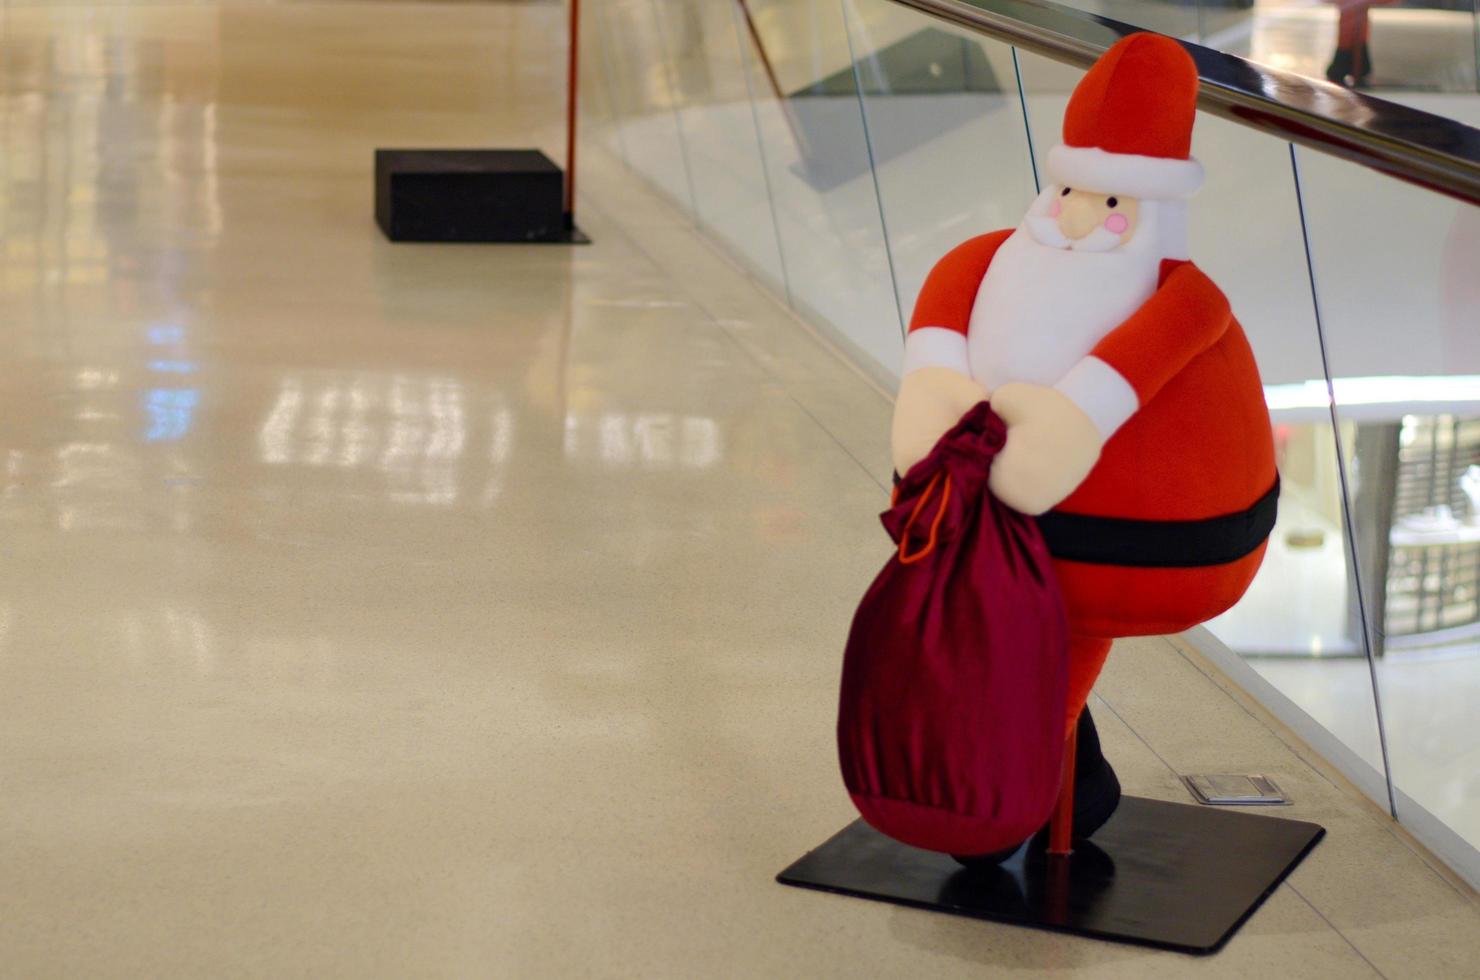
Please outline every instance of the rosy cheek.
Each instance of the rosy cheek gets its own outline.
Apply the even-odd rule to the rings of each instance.
[[[1055,219],[1059,217],[1061,213],[1061,202],[1057,200],[1054,200],[1047,212],[1048,216]]]
[[[1113,234],[1120,235],[1124,233],[1129,226],[1128,220],[1124,215],[1118,214],[1112,214],[1104,221],[1104,227]]]

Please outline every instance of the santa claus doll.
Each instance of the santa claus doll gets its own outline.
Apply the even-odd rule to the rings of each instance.
[[[989,488],[1004,504],[1039,518],[1064,596],[1072,634],[1066,739],[1078,734],[1073,829],[1086,837],[1108,819],[1119,800],[1119,785],[1100,752],[1084,705],[1116,637],[1178,632],[1220,614],[1245,592],[1261,562],[1274,518],[1278,487],[1270,423],[1253,354],[1224,294],[1188,257],[1186,201],[1202,184],[1202,167],[1189,155],[1198,81],[1196,67],[1180,45],[1164,37],[1137,33],[1118,42],[1088,71],[1068,102],[1061,144],[1047,154],[1047,184],[1019,227],[971,238],[941,259],[927,278],[910,323],[892,433],[895,464],[902,475],[972,406],[986,399],[1007,424],[1006,443],[992,465]]]

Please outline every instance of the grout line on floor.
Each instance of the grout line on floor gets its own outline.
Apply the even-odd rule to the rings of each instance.
[[[891,488],[881,481],[857,455],[845,444],[815,415],[789,392],[784,392],[794,405],[823,430],[834,443],[863,471],[867,478],[877,486],[886,496],[891,492]]]
[[[1169,643],[1182,659],[1210,681],[1230,700],[1240,708],[1248,717],[1273,734],[1292,751],[1307,768],[1337,790],[1344,790],[1329,774],[1316,765],[1296,746],[1292,745],[1270,726],[1265,719],[1261,717],[1239,698],[1233,696],[1220,681],[1220,677],[1211,672],[1208,666],[1197,662],[1178,643]]]
[[[1384,980],[1388,980],[1387,975],[1368,958],[1351,938],[1344,933],[1342,929],[1332,922],[1319,907],[1303,894],[1287,877],[1282,883],[1283,887],[1287,888],[1292,892],[1303,902],[1345,942],[1357,956],[1365,962],[1372,969],[1375,974]]]
[[[686,230],[714,257],[722,262],[744,280],[753,292],[798,328],[824,353],[846,369],[887,402],[893,405],[895,392],[880,382],[806,316],[794,308],[737,258],[735,254],[721,245],[716,238],[703,232],[702,227],[690,221],[679,220],[676,225]],[[611,158],[610,154],[603,150],[609,168],[621,173],[638,184],[648,196],[670,212],[683,218],[671,200],[655,189],[649,181],[622,161]],[[621,225],[610,212],[601,212],[614,224]],[[592,204],[597,210],[601,211],[600,205]]]
[[[705,303],[680,278],[675,276],[634,236],[623,227],[621,221],[600,206],[586,203],[586,207],[595,209],[608,224],[654,267],[672,281],[676,290],[687,297],[719,332],[757,367],[764,376],[776,385],[789,401],[817,426],[865,475],[869,480],[887,494],[889,489],[849,447],[790,391],[786,383],[772,372],[764,362],[739,339]],[[813,339],[825,355],[835,357],[852,367],[850,362],[809,330]],[[726,264],[745,278],[750,288],[764,294],[765,290],[726,257]],[[680,225],[679,229],[685,232],[708,245],[706,239],[691,228]],[[855,371],[862,380],[867,380],[863,373]]]
[[[1172,775],[1180,777],[1180,773],[1115,709],[1113,705],[1095,690],[1092,694],[1093,698],[1122,723],[1137,739],[1149,751],[1157,758]]]

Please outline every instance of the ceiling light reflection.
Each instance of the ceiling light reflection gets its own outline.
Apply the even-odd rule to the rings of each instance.
[[[144,441],[152,443],[177,441],[189,432],[195,411],[199,403],[199,393],[197,389],[168,389],[158,388],[147,391],[145,399],[145,407],[149,424]]]
[[[258,432],[259,458],[268,465],[295,465],[353,470],[368,469],[384,475],[388,497],[398,502],[446,506],[458,500],[462,484],[470,418],[463,385],[455,378],[359,375],[347,378],[333,377],[312,384],[299,378],[285,378]],[[490,463],[501,465],[513,450],[515,423],[513,413],[499,406],[489,417]],[[496,487],[485,491],[480,499],[489,504],[497,495]]]
[[[714,418],[699,416],[682,416],[666,413],[635,414],[608,412],[595,417],[568,415],[565,422],[564,453],[567,459],[597,461],[605,465],[701,470],[714,466],[723,456],[722,434]]]
[[[81,390],[96,390],[115,387],[119,379],[118,370],[86,367],[78,370],[74,376],[76,387]]]
[[[182,343],[185,338],[185,330],[183,326],[176,324],[166,324],[151,327],[147,330],[146,335],[149,344],[157,346],[166,346]]]
[[[197,370],[197,366],[194,362],[178,360],[156,360],[148,363],[147,367],[151,371],[161,373],[188,374],[193,373]]]
[[[1316,379],[1287,384],[1265,385],[1266,405],[1277,420],[1288,421],[1307,416],[1318,418],[1329,411],[1333,394],[1338,411],[1346,420],[1383,419],[1393,420],[1415,411],[1427,415],[1448,412],[1466,416],[1480,414],[1480,375],[1454,375],[1450,376],[1388,376],[1335,378],[1328,389],[1326,380]]]

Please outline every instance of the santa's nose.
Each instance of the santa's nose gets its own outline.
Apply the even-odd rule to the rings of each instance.
[[[1060,199],[1057,217],[1060,231],[1067,237],[1073,240],[1082,239],[1094,231],[1103,221],[1103,208],[1096,207],[1095,203],[1077,195],[1073,195]]]

